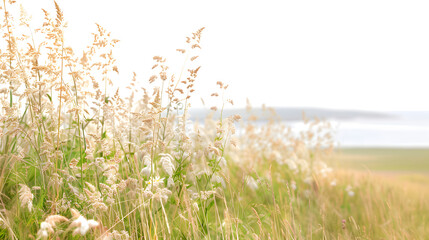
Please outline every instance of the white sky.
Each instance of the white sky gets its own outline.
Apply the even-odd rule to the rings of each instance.
[[[207,27],[203,35],[200,62],[202,66],[197,84],[197,91],[206,101],[217,81],[221,80],[230,84],[229,93],[237,107],[244,106],[247,96],[255,107],[264,103],[270,106],[298,106],[349,109],[378,110],[429,110],[429,1],[364,0],[354,1],[341,0],[335,1],[269,1],[243,1],[223,0],[209,1],[197,0],[193,1],[99,0],[59,0],[69,26],[69,42],[78,49],[90,41],[90,32],[95,31],[95,21],[107,28],[120,42],[117,55],[123,82],[130,80],[132,71],[137,72],[140,81],[146,81],[151,74],[152,59],[153,55],[161,55],[171,59],[170,64],[181,67],[182,61],[175,61],[173,56],[179,56],[175,49],[184,47],[185,37],[202,26]],[[41,14],[40,8],[53,9],[53,2],[49,0],[23,0],[24,7],[36,20]],[[192,106],[201,106],[200,99],[196,96]]]

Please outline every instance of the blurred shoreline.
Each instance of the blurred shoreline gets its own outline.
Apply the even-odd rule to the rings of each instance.
[[[429,111],[391,111],[381,112],[349,110],[339,110],[316,108],[255,108],[250,111],[243,109],[225,109],[222,117],[226,117],[237,114],[241,115],[244,121],[249,120],[253,114],[254,123],[261,126],[271,120],[275,120],[291,127],[293,131],[298,132],[306,128],[303,119],[304,115],[308,120],[317,119],[331,123],[336,148],[406,148],[410,149],[414,148],[419,149],[429,148]],[[214,119],[220,117],[219,111],[213,113],[212,111],[204,109],[195,109],[190,111],[190,120],[202,122],[208,114],[213,114]]]

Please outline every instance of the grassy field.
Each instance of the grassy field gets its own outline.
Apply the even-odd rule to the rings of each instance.
[[[330,159],[330,163],[338,169],[350,170],[360,172],[365,172],[378,178],[383,179],[387,182],[394,183],[398,186],[412,187],[419,190],[423,194],[427,194],[427,184],[429,181],[429,149],[419,148],[344,148],[342,149],[337,149]]]
[[[331,154],[333,140],[329,124],[318,120],[306,120],[307,128],[297,136],[284,125],[271,121],[262,126],[254,121],[242,122],[238,115],[222,118],[223,107],[234,102],[226,97],[228,85],[221,82],[213,84],[211,97],[218,100],[218,105],[210,108],[221,113],[219,118],[206,118],[203,125],[189,122],[188,113],[199,69],[198,58],[203,27],[187,37],[184,49],[176,49],[185,58],[181,73],[172,73],[164,57],[154,56],[153,75],[146,81],[139,81],[136,75],[125,89],[113,87],[119,71],[113,54],[117,42],[106,29],[97,25],[91,42],[83,53],[76,53],[65,42],[66,23],[60,6],[55,2],[55,13],[46,12],[43,24],[35,30],[30,27],[29,18],[16,2],[3,0],[1,16],[0,94],[0,239],[97,239],[102,240],[151,239],[423,239],[429,235],[429,210],[428,191],[415,174],[407,181],[359,170],[367,168],[387,172],[396,170],[422,172],[427,168],[426,151],[409,151],[343,150],[332,159]],[[237,125],[242,134],[235,134]]]
[[[343,148],[335,151],[332,160],[332,164],[340,168],[372,171],[373,172],[409,173],[414,173],[429,174],[429,149],[423,149],[391,148]]]
[[[414,232],[418,228],[422,230],[429,227],[429,213],[427,212],[429,195],[429,188],[426,186],[429,181],[429,149],[415,148],[344,148],[342,149],[336,149],[330,160],[332,165],[346,172],[354,174],[360,178],[366,178],[371,179],[362,181],[374,181],[369,188],[375,190],[373,186],[383,186],[390,189],[387,192],[377,191],[365,193],[371,195],[373,199],[362,203],[361,207],[366,208],[365,204],[372,204],[371,201],[384,202],[389,205],[389,209],[395,210],[399,216],[408,216],[413,219],[417,219],[421,218],[421,226],[416,222],[410,226],[410,230]],[[404,236],[398,239],[427,239],[428,233],[422,232],[413,236]],[[423,207],[423,208],[412,213],[405,209],[412,207],[413,205]],[[389,201],[402,201],[404,205],[391,204]],[[394,197],[390,194],[397,194]],[[393,197],[389,200],[389,195]]]

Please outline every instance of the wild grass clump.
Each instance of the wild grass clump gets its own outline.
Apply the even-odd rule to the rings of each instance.
[[[141,85],[136,75],[125,89],[115,88],[113,83],[119,71],[113,52],[118,41],[105,29],[98,24],[92,41],[81,55],[65,44],[64,34],[66,26],[62,11],[57,3],[55,15],[44,10],[45,17],[41,28],[31,29],[28,16],[14,1],[3,0],[1,25],[2,37],[0,57],[0,99],[1,103],[0,130],[0,238],[19,239],[282,239],[334,238],[412,237],[414,233],[407,231],[401,217],[390,210],[395,207],[402,207],[403,202],[391,202],[388,208],[379,209],[377,204],[387,204],[392,198],[375,202],[364,194],[383,194],[391,190],[379,189],[373,190],[373,185],[356,185],[344,175],[334,174],[323,160],[332,149],[332,137],[327,124],[316,120],[307,123],[308,129],[298,135],[274,121],[262,126],[253,121],[244,124],[237,115],[218,119],[206,119],[204,124],[190,122],[188,112],[200,66],[197,64],[203,27],[186,38],[186,48],[176,50],[184,56],[184,64],[181,72],[176,75],[170,73],[166,58],[154,56],[153,76]],[[228,85],[218,81],[211,96],[220,99],[219,112],[233,101],[225,98]],[[415,219],[407,218],[411,222],[428,220],[423,217]],[[428,209],[427,204],[421,203],[421,209]],[[423,233],[423,229],[416,229],[416,233]],[[371,205],[359,206],[370,201]],[[375,218],[369,216],[377,211]]]

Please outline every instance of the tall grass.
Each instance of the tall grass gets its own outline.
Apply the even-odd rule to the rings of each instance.
[[[242,123],[239,116],[221,117],[217,119],[207,118],[204,124],[192,123],[188,120],[189,103],[200,68],[197,62],[203,28],[186,38],[186,49],[176,49],[185,58],[181,73],[172,74],[164,57],[154,56],[153,76],[142,84],[134,77],[126,89],[112,88],[119,70],[114,57],[114,46],[118,43],[103,26],[97,25],[92,41],[82,54],[76,54],[71,47],[65,45],[64,34],[66,27],[61,8],[55,2],[56,14],[44,11],[45,18],[41,28],[31,30],[28,16],[12,1],[3,0],[1,29],[2,33],[0,72],[1,115],[0,128],[0,238],[20,239],[282,239],[417,238],[428,232],[419,225],[429,219],[420,213],[429,209],[427,202],[414,198],[407,198],[370,178],[351,179],[353,175],[334,172],[322,161],[332,149],[332,137],[327,124],[316,120],[307,123],[308,129],[299,135],[274,121],[262,126],[253,121]],[[225,105],[234,103],[227,96],[227,85],[219,81],[213,88],[212,97],[219,98],[219,109],[214,106],[211,110],[222,112]],[[239,123],[240,134],[235,134]]]

